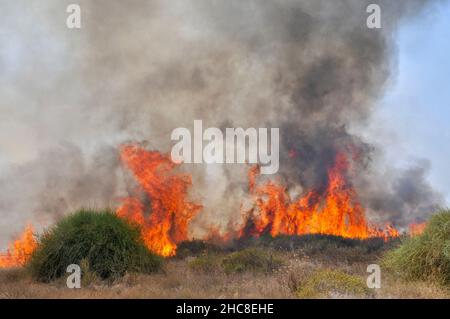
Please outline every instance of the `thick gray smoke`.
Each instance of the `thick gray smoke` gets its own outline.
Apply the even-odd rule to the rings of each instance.
[[[338,151],[358,154],[358,171],[353,178],[364,204],[374,219],[402,224],[431,212],[440,202],[440,198],[426,182],[426,168],[422,165],[392,174],[381,173],[376,160],[378,151],[349,130],[353,124],[368,121],[392,69],[395,54],[393,35],[400,23],[423,10],[432,0],[378,1],[382,9],[383,29],[371,30],[366,27],[366,7],[371,1],[354,0],[186,1],[108,0],[78,1],[82,9],[82,30],[70,30],[65,27],[67,5],[74,1],[46,0],[33,2],[21,0],[2,0],[0,6],[0,115],[0,247],[28,221],[45,225],[61,215],[80,206],[115,206],[130,186],[118,159],[117,146],[126,141],[147,141],[148,148],[168,152],[171,146],[170,133],[176,127],[192,127],[194,119],[202,119],[205,126],[224,127],[280,127],[280,174],[289,185],[309,189],[323,185],[327,177],[326,172]],[[187,167],[194,175],[193,198],[206,205],[191,231],[200,234],[203,228],[214,223],[222,226],[240,222],[239,207],[246,194],[246,166],[197,166]]]

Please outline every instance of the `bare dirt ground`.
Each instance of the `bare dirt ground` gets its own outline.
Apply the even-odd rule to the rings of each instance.
[[[365,255],[360,258],[348,254],[337,252],[333,257],[325,252],[319,255],[309,256],[298,252],[274,252],[283,262],[283,266],[271,273],[248,272],[227,274],[220,266],[212,269],[202,269],[192,267],[192,261],[197,257],[187,257],[183,259],[171,259],[167,260],[164,271],[153,275],[129,274],[119,280],[109,283],[96,280],[88,283],[84,282],[80,289],[68,289],[65,283],[65,279],[51,283],[39,283],[30,278],[23,269],[0,270],[0,298],[299,298],[298,291],[315,272],[323,270],[341,271],[365,283],[367,277],[366,266],[377,261],[377,255]],[[427,282],[406,282],[389,273],[382,273],[381,289],[372,289],[368,295],[363,295],[348,293],[344,293],[332,285],[323,289],[327,291],[312,296],[316,298],[450,298],[450,291],[446,289]]]

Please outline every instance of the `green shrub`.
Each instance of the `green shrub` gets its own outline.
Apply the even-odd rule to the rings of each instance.
[[[122,276],[127,272],[139,272],[148,273],[159,270],[162,264],[161,258],[153,254],[144,246],[139,229],[116,216],[113,212],[107,210],[99,212],[85,210],[81,210],[63,219],[43,235],[39,240],[38,248],[31,257],[27,267],[32,276],[38,280],[48,282],[67,275],[66,270],[70,264],[79,264],[88,269],[101,279],[115,279]]]
[[[364,280],[360,277],[347,274],[341,271],[335,270],[324,269],[315,271],[304,283],[299,283],[296,293],[299,298],[322,298],[345,297],[367,297],[371,295],[371,291],[367,286]]]
[[[232,273],[236,273],[248,271],[270,273],[282,266],[282,261],[271,254],[268,253],[264,250],[256,248],[248,248],[241,251],[235,252],[229,255],[222,260],[222,265],[224,270],[227,274]]]
[[[406,239],[399,247],[389,252],[382,258],[382,265],[391,270],[396,274],[407,280],[429,280],[437,282],[444,285],[450,285],[450,210],[442,210],[432,217],[422,234],[418,236]]]

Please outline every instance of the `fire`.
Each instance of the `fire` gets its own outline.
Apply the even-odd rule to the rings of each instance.
[[[335,163],[328,171],[328,184],[324,193],[320,195],[318,191],[309,191],[305,195],[294,201],[290,199],[285,186],[269,181],[261,185],[257,185],[258,168],[252,167],[249,173],[249,189],[255,200],[255,209],[250,220],[251,226],[246,228],[246,235],[260,235],[267,232],[274,237],[281,234],[290,235],[319,234],[333,235],[348,238],[366,239],[373,237],[380,237],[387,238],[399,236],[399,232],[392,226],[388,225],[383,229],[369,225],[366,219],[364,209],[358,201],[357,195],[355,190],[345,177],[349,168],[349,163],[344,153],[339,153],[336,157]]]
[[[34,236],[34,229],[32,225],[28,225],[22,235],[16,240],[11,243],[5,255],[0,255],[0,268],[7,268],[18,267],[22,266],[26,263],[30,256],[37,247],[37,242]]]
[[[421,235],[424,231],[426,227],[427,223],[425,222],[421,223],[414,223],[409,225],[409,230],[408,232],[411,237],[417,236]]]
[[[268,233],[272,236],[285,235],[325,234],[360,239],[379,237],[386,239],[400,236],[398,230],[390,224],[380,228],[370,224],[366,218],[364,209],[358,200],[357,192],[347,178],[351,164],[344,153],[338,153],[333,164],[328,168],[328,183],[320,190],[311,190],[294,200],[290,198],[287,187],[276,181],[259,182],[260,173],[258,165],[251,167],[248,173],[249,192],[254,204],[251,211],[242,211],[247,217],[245,224],[222,235],[218,228],[211,227],[210,232],[204,239],[224,242],[245,236],[258,236]],[[125,145],[120,148],[121,161],[131,171],[139,186],[134,195],[123,199],[116,212],[118,216],[140,226],[144,242],[150,250],[162,256],[175,256],[178,243],[189,239],[189,226],[192,220],[201,210],[202,206],[188,200],[188,191],[192,184],[192,177],[177,171],[178,164],[174,163],[169,156],[155,151],[148,151],[136,145]],[[28,226],[20,238],[9,245],[8,251],[0,260],[0,268],[20,266],[24,265],[38,245],[33,235],[33,226]],[[422,233],[425,224],[412,224],[409,231],[412,236]]]
[[[249,191],[254,200],[254,207],[251,212],[247,222],[239,229],[223,234],[212,226],[206,238],[221,242],[237,237],[248,236],[258,236],[267,233],[272,236],[285,235],[325,234],[358,239],[380,237],[386,239],[400,236],[398,230],[390,225],[380,228],[369,224],[366,218],[364,209],[358,200],[356,191],[346,178],[350,164],[343,152],[336,155],[335,164],[328,169],[328,184],[323,192],[312,190],[295,200],[291,200],[286,187],[273,181],[268,181],[262,184],[257,183],[260,173],[258,165],[251,167],[248,173]],[[190,222],[203,206],[187,201],[188,188],[192,185],[191,176],[174,172],[178,164],[173,163],[169,157],[158,152],[145,150],[135,145],[128,145],[121,148],[121,159],[131,171],[150,201],[148,210],[138,197],[125,198],[116,214],[142,227],[142,234],[147,247],[154,252],[163,256],[172,256],[176,254],[177,243],[188,239],[188,231]]]
[[[132,172],[137,181],[150,200],[150,207],[147,212],[142,200],[132,197],[125,199],[122,205],[117,211],[118,215],[142,226],[142,236],[148,248],[158,254],[165,256],[172,256],[176,253],[177,243],[188,239],[188,227],[191,220],[203,207],[187,200],[188,189],[192,183],[191,177],[187,175],[173,172],[177,165],[167,156],[155,151],[147,151],[135,145],[126,145],[121,148],[121,158],[124,163]]]

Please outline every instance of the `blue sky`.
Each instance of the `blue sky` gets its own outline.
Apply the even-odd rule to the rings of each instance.
[[[373,127],[384,128],[386,136],[390,136],[391,140],[385,147],[387,158],[396,165],[407,165],[416,159],[424,158],[429,160],[431,165],[429,180],[447,198],[447,205],[450,204],[450,60],[450,0],[432,7],[424,14],[409,21],[400,28],[396,38],[398,49],[398,59],[396,63],[397,72],[394,72],[381,103],[375,115]]]

